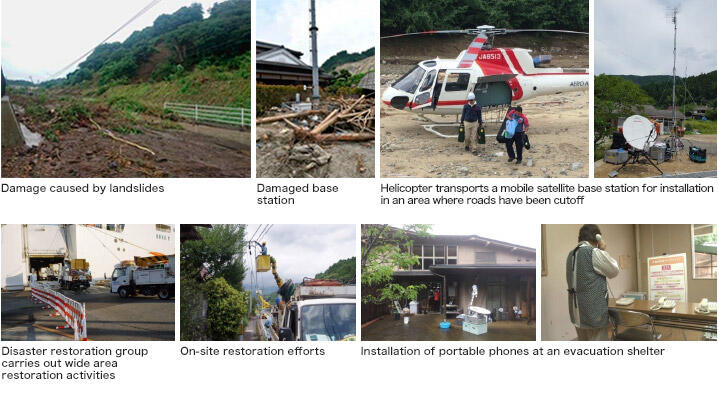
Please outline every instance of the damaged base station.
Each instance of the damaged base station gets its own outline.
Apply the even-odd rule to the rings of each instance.
[[[362,96],[358,98],[332,98],[323,100],[318,108],[298,111],[289,107],[272,108],[267,116],[257,119],[257,178],[374,178],[374,149],[375,129],[374,98]]]

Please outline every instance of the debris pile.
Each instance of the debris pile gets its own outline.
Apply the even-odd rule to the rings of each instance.
[[[375,119],[374,98],[362,96],[358,98],[348,98],[338,97],[325,99],[319,108],[296,112],[287,107],[272,108],[268,116],[257,119],[258,177],[372,177],[374,172],[368,172],[364,156],[369,155],[373,156],[373,142],[375,138]],[[328,165],[333,162],[335,169]]]

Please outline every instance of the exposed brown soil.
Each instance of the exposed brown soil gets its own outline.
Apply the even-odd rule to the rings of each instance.
[[[697,163],[690,160],[687,153],[684,152],[676,159],[658,164],[658,167],[667,175],[674,175],[695,173],[716,170],[716,155],[712,154],[708,154],[706,163]],[[660,176],[660,172],[648,163],[642,162],[643,163],[629,164],[621,170],[617,177],[622,178],[636,178],[655,177]],[[599,178],[609,177],[609,173],[620,168],[622,166],[607,163],[600,161],[595,163],[594,168],[594,177]]]
[[[2,178],[114,178],[158,177],[206,178],[251,177],[250,131],[189,124],[155,117],[149,114],[135,115],[132,120],[99,104],[93,102],[91,106],[92,120],[84,118],[74,122],[68,130],[60,134],[54,133],[57,141],[43,140],[39,146],[30,148],[24,145],[2,148]],[[20,113],[18,119],[32,130],[48,137],[49,125],[58,119],[42,120]],[[97,122],[103,129],[132,128],[131,133],[112,132],[116,136],[154,151],[155,155],[111,138],[95,127],[92,121]],[[14,98],[19,112],[23,112],[22,103],[30,103],[29,97]],[[43,104],[49,111],[61,103],[58,98]]]
[[[56,143],[45,141],[35,148],[20,146],[2,149],[2,177],[9,178],[68,178],[79,177],[86,178],[184,177],[195,178],[250,177],[251,159],[248,149],[239,150],[229,147],[225,140],[205,134],[183,130],[157,130],[145,129],[141,135],[122,135],[123,138],[142,145],[156,152],[155,156],[131,146],[113,140],[90,128],[78,128],[60,137],[60,141]],[[238,133],[239,137],[249,138],[249,132]],[[236,148],[242,147],[235,143]]]

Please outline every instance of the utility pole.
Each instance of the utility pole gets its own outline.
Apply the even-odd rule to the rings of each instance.
[[[672,16],[671,20],[674,26],[674,36],[673,59],[673,85],[672,94],[673,128],[673,134],[676,135],[676,129],[677,125],[676,120],[677,120],[676,113],[675,99],[676,83],[676,67],[677,45],[677,15],[678,11],[676,7],[671,10]]]
[[[311,43],[312,65],[312,85],[313,91],[312,98],[313,106],[319,103],[320,96],[319,91],[319,71],[318,60],[317,37],[317,33],[318,29],[316,25],[316,17],[315,0],[310,0],[310,31]]]

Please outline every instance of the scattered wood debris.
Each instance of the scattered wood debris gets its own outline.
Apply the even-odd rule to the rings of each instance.
[[[371,148],[366,144],[375,141],[375,101],[373,95],[369,96],[364,95],[359,97],[331,97],[323,100],[320,106],[310,110],[295,112],[288,107],[272,108],[268,116],[256,119],[257,125],[271,126],[258,131],[258,147],[264,152],[261,161],[269,160],[265,167],[275,169],[269,173],[278,176],[283,175],[293,177],[329,177],[327,164],[336,160],[330,151],[334,142],[347,142],[360,149]],[[368,174],[364,159],[358,158],[356,165],[345,163],[355,168],[350,171],[360,176]],[[341,157],[340,162],[347,161]]]

